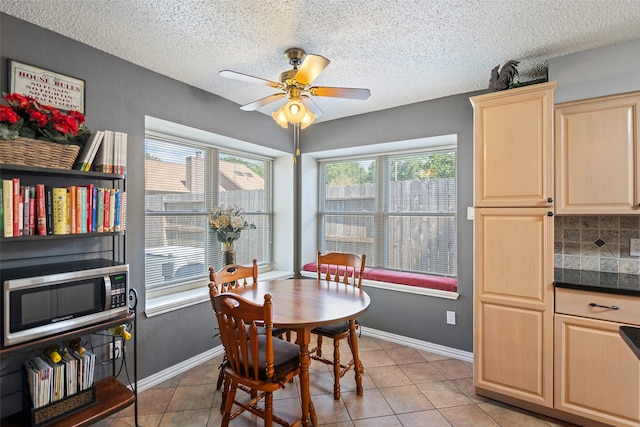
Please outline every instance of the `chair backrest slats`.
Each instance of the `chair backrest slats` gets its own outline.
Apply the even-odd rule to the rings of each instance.
[[[318,280],[323,280],[323,273],[325,281],[330,282],[349,284],[361,288],[362,278],[364,271],[366,259],[366,254],[360,256],[356,254],[332,252],[324,255],[318,250],[317,263],[317,270]]]
[[[227,292],[218,294],[213,297],[212,301],[219,325],[221,338],[229,365],[235,372],[254,380],[260,379],[260,369],[265,367],[260,365],[259,336],[264,334],[266,341],[266,350],[265,355],[266,367],[266,378],[272,378],[274,374],[274,358],[272,342],[272,310],[271,295],[266,293],[264,305],[257,305],[236,294]],[[261,328],[266,329],[266,334],[258,333]]]
[[[210,299],[213,309],[213,299],[216,295],[241,286],[252,286],[256,284],[258,279],[258,269],[257,260],[254,259],[251,266],[244,266],[236,264],[230,264],[221,268],[217,273],[213,267],[209,267],[209,289]]]

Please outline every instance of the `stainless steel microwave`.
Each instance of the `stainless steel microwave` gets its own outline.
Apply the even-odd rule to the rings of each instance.
[[[102,259],[95,259],[83,261],[5,269],[0,272],[3,287],[2,298],[2,348],[87,326],[126,315],[129,309],[127,300],[129,292],[128,265]]]

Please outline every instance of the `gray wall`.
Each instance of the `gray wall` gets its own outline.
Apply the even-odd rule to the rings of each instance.
[[[640,90],[640,39],[627,42],[590,50],[552,59],[549,62],[549,81],[558,80],[558,85],[554,99],[558,103]]]
[[[473,222],[466,219],[467,206],[473,206],[473,110],[468,97],[481,92],[468,94],[462,94],[385,110],[317,124],[305,129],[301,144],[302,152],[311,153],[343,147],[384,143],[444,135],[457,134],[457,204],[458,292],[460,296],[458,300],[449,300],[420,295],[405,294],[381,289],[366,289],[372,299],[371,308],[361,316],[361,325],[424,341],[471,352],[473,348],[473,255]],[[456,311],[456,326],[446,325],[446,311]],[[402,142],[398,142],[397,149],[402,151]]]

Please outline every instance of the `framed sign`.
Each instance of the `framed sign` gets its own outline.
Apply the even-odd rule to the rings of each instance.
[[[80,79],[64,75],[30,65],[21,63],[13,60],[9,60],[9,93],[17,93],[35,98],[39,102],[45,105],[49,105],[62,110],[75,110],[85,114],[85,81]]]

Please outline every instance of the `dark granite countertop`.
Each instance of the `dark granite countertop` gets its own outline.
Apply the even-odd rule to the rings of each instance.
[[[640,275],[635,274],[615,273],[592,271],[568,269],[560,269],[556,268],[554,271],[554,283],[555,287],[610,293],[636,296],[640,296]]]
[[[640,359],[640,327],[625,326],[621,326],[619,330],[620,334],[623,339],[630,347],[637,357]]]

